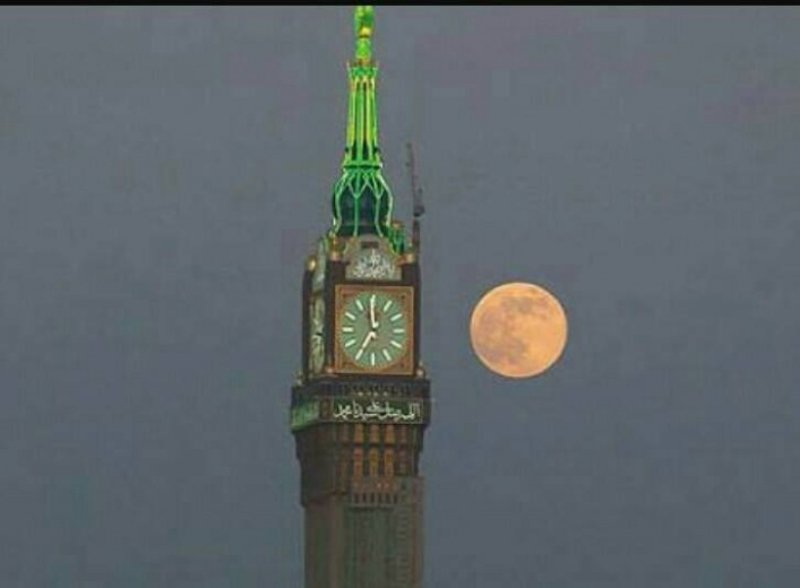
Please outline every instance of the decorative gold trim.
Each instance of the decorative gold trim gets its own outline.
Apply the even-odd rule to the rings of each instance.
[[[334,343],[334,361],[333,372],[343,374],[396,375],[411,375],[415,374],[414,365],[414,294],[412,286],[384,285],[337,284],[335,288],[334,317],[334,331],[333,335]],[[362,367],[349,360],[341,347],[338,336],[343,309],[348,299],[364,291],[382,292],[396,298],[402,302],[406,317],[406,329],[408,334],[406,351],[399,361],[385,368],[377,369],[371,369]]]

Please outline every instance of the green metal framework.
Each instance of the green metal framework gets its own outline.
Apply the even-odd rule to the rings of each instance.
[[[332,198],[333,220],[332,234],[347,237],[366,233],[375,234],[388,239],[396,252],[401,252],[405,246],[402,228],[392,224],[393,195],[381,171],[383,164],[378,143],[378,122],[376,92],[377,65],[372,60],[372,34],[374,22],[372,6],[356,6],[354,15],[355,37],[355,63],[348,64],[349,84],[349,96],[345,154],[342,165],[342,174],[334,185]]]

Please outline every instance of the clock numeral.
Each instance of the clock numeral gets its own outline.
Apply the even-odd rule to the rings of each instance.
[[[391,322],[395,322],[401,318],[402,318],[402,313],[397,313],[391,317],[390,316],[390,320]]]
[[[405,329],[402,327],[397,327],[393,328],[393,333],[397,334],[401,334],[405,332]]]
[[[383,312],[385,312],[390,308],[392,304],[392,300],[391,299],[387,300],[387,301],[382,308]]]
[[[375,366],[376,361],[376,357],[374,352],[373,351],[370,355],[370,362],[372,366]]]
[[[356,318],[356,316],[350,312],[349,311],[345,311],[344,315],[351,320],[353,320],[353,322]]]
[[[364,311],[364,306],[360,299],[356,299],[355,302],[356,306],[358,307],[359,311]]]
[[[345,348],[348,348],[352,346],[356,343],[356,339],[354,338],[346,341],[344,345]]]
[[[351,333],[354,331],[354,327],[352,326],[343,326],[341,329],[343,333]]]
[[[399,349],[402,349],[402,345],[398,342],[392,339],[391,341],[390,339],[390,344]]]
[[[383,348],[382,351],[383,356],[385,357],[387,362],[390,361],[391,361],[391,356],[390,354],[386,348]]]

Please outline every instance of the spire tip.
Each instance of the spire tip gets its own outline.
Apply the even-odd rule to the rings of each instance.
[[[374,26],[374,10],[372,5],[359,5],[355,7],[354,16],[354,23],[356,42],[356,60],[363,63],[371,61],[372,55],[371,46],[372,34]]]

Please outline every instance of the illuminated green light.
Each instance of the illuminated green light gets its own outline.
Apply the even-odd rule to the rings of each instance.
[[[356,236],[363,233],[375,234],[388,239],[393,250],[399,253],[405,250],[405,238],[402,230],[392,226],[393,197],[390,188],[381,172],[383,164],[378,143],[378,121],[376,91],[377,66],[372,60],[372,36],[374,28],[374,10],[372,6],[356,6],[354,11],[355,51],[354,63],[348,64],[349,88],[348,113],[345,150],[342,166],[342,174],[333,187],[332,203],[333,221],[332,234],[339,236]]]

